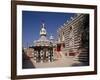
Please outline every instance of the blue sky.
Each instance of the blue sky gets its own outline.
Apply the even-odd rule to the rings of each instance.
[[[52,34],[54,37],[55,38],[57,34],[57,30],[60,26],[64,24],[65,21],[66,23],[66,21],[71,19],[69,18],[76,15],[73,13],[60,13],[56,12],[58,13],[54,12],[42,12],[28,11],[22,11],[22,43],[23,47],[27,47],[27,45],[32,45],[34,40],[38,40],[40,36],[39,34],[41,27],[41,25],[44,21],[47,32],[47,37],[50,38],[48,37]]]

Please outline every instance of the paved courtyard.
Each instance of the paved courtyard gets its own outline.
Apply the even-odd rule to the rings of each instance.
[[[77,61],[75,61],[75,57],[67,57],[63,54],[61,54],[61,57],[56,60],[52,62],[48,62],[42,63],[44,62],[39,63],[35,63],[33,58],[31,58],[32,63],[33,63],[36,68],[42,68],[55,67],[65,67],[72,66],[74,64],[79,64],[79,62]]]

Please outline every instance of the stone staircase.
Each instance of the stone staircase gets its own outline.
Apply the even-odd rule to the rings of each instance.
[[[82,49],[80,53],[77,57],[75,57],[74,61],[78,61],[86,65],[89,65],[89,54],[88,49]]]

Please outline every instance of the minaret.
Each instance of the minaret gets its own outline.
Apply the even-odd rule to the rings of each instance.
[[[40,31],[40,36],[46,36],[47,34],[44,23],[42,23],[42,27]]]

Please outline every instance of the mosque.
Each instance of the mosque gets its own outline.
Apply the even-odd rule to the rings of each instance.
[[[49,39],[47,37],[47,33],[46,28],[44,23],[42,23],[42,26],[40,30],[40,38],[37,40],[33,41],[33,46],[29,47],[30,50],[32,50],[32,55],[31,55],[33,58],[35,62],[52,62],[54,59],[54,49],[56,45],[54,43],[54,37],[51,35]]]
[[[68,21],[62,25],[62,26],[58,28],[57,33],[57,40],[55,40],[55,38],[51,35],[48,40],[47,36],[47,32],[46,27],[44,23],[42,23],[40,31],[40,38],[38,40],[34,40],[32,46],[28,47],[25,52],[27,56],[31,57],[34,61],[36,63],[40,63],[44,62],[42,63],[49,62],[54,62],[54,61],[59,59],[59,58],[61,59],[65,57],[67,60],[70,56],[71,59],[75,57],[75,61],[78,61],[84,63],[84,65],[89,65],[89,15],[87,14],[77,14],[76,16],[72,18],[68,23]]]

